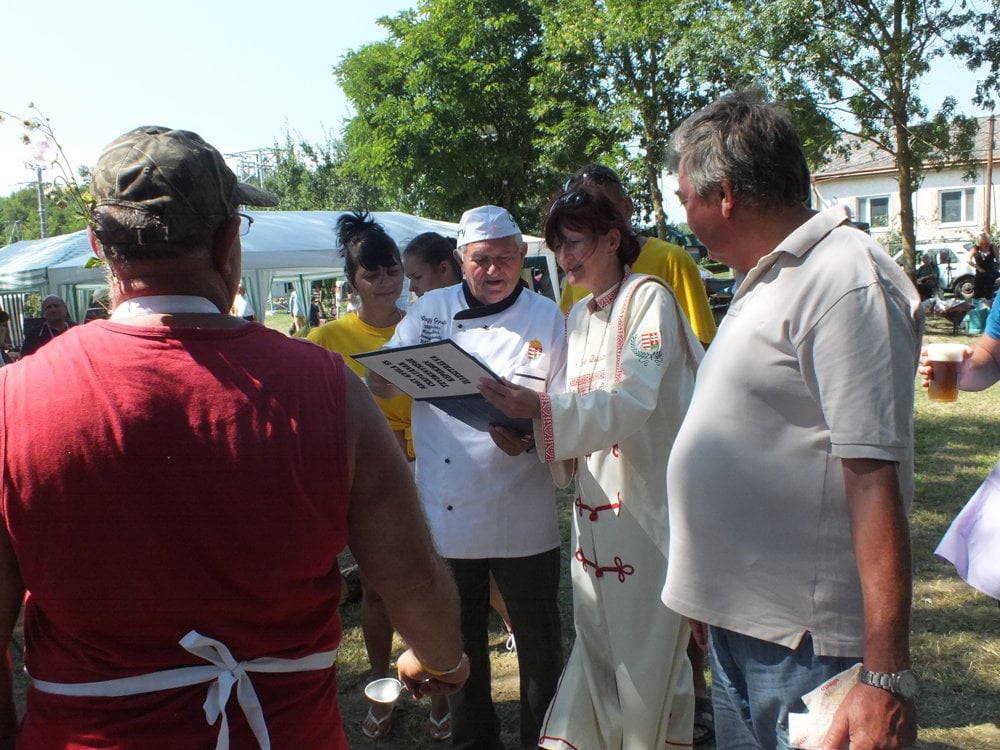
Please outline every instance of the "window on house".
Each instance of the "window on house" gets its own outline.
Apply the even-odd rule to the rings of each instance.
[[[889,196],[874,196],[870,197],[858,198],[857,214],[859,222],[867,222],[873,228],[887,228],[889,225]]]
[[[975,222],[975,187],[957,190],[944,190],[940,192],[940,204],[939,208],[941,224],[966,224]]]

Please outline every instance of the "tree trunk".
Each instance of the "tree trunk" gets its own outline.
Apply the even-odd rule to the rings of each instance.
[[[904,269],[912,281],[915,279],[916,260],[915,251],[915,223],[913,205],[914,182],[912,164],[912,154],[908,129],[901,124],[897,124],[895,130],[897,149],[898,181],[898,192],[900,203],[900,228],[905,262]]]
[[[659,149],[655,146],[658,142],[655,128],[657,113],[644,110],[641,114],[643,130],[640,145],[643,151],[643,163],[645,174],[645,180],[649,193],[652,205],[657,237],[662,240],[666,240],[666,219],[663,207],[663,199],[659,183],[659,176],[663,161],[659,157]]]
[[[647,152],[644,160],[646,169],[646,179],[652,204],[657,236],[660,240],[666,240],[666,219],[663,204],[663,197],[660,189],[659,178],[659,165],[658,160]]]

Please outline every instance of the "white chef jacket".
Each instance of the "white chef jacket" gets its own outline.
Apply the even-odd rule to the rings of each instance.
[[[436,545],[443,557],[469,559],[523,557],[554,549],[560,545],[554,488],[549,471],[534,452],[511,457],[498,448],[488,433],[477,430],[426,403],[413,402],[412,429],[417,460],[416,481]],[[386,347],[390,348],[450,339],[483,362],[497,374],[522,385],[531,382],[553,393],[565,390],[565,317],[553,301],[522,287],[501,303],[478,305],[467,293],[464,283],[426,293],[410,309]]]

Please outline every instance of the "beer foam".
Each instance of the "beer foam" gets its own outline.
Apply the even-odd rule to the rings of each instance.
[[[943,343],[927,344],[927,355],[929,360],[940,362],[961,362],[964,360],[967,347],[963,344]]]

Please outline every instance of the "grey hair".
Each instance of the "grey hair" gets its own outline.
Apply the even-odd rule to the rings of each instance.
[[[149,242],[135,242],[140,230],[159,228],[160,224],[157,218],[145,211],[128,206],[108,204],[95,207],[91,213],[94,233],[100,243],[103,255],[108,262],[118,265],[125,265],[136,260],[168,260],[189,254],[196,249],[210,247],[212,238],[219,224],[187,232],[187,236],[172,236],[170,242],[153,241]],[[223,220],[227,217],[215,217]]]
[[[808,204],[810,196],[810,174],[801,144],[786,110],[780,105],[768,102],[762,89],[754,88],[724,96],[690,116],[673,135],[668,152],[668,167],[677,174],[682,166],[686,176],[698,197],[705,197],[725,182],[730,185],[734,195],[745,203],[764,210]]]

